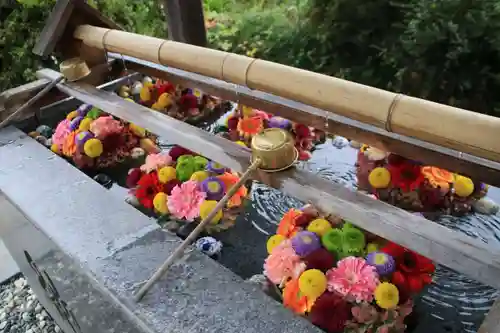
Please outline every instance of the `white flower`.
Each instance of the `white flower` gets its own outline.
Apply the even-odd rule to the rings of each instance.
[[[370,147],[365,150],[364,155],[367,156],[370,161],[379,161],[385,159],[389,154],[379,149],[372,147]]]

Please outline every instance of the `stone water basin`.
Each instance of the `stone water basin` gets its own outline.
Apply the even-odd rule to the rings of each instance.
[[[275,233],[277,224],[283,214],[292,207],[300,207],[304,203],[262,184],[257,183],[252,186],[251,200],[244,213],[239,216],[234,227],[215,236],[225,245],[219,262],[244,279],[262,273],[263,262],[267,256],[266,243],[268,237]],[[443,266],[438,266],[433,283],[418,300],[416,310],[419,314],[419,324],[415,332],[420,333],[432,331],[437,333],[456,332],[476,332],[495,299],[499,296],[497,291],[472,280]],[[317,174],[330,181],[342,184],[354,190],[356,189],[355,163],[357,151],[349,146],[340,149],[335,147],[329,138],[325,143],[318,146],[309,161],[299,163],[298,167]],[[462,218],[447,216],[441,217],[436,222],[487,243],[491,246],[500,248],[500,218],[496,216],[486,216],[478,214],[471,214]],[[115,184],[110,188],[111,192],[123,198],[127,195],[128,190]],[[491,187],[488,196],[492,199],[500,203],[500,189]],[[201,123],[197,126],[213,132],[217,123]],[[161,147],[166,149],[170,147],[169,143],[160,140]],[[110,177],[116,179],[117,175],[109,174]],[[224,117],[217,122],[223,122]]]
[[[476,332],[492,304],[499,296],[498,291],[466,277],[459,273],[442,266],[438,266],[433,283],[420,298],[416,309],[420,315],[417,333],[430,332],[442,333],[453,332]],[[220,263],[245,279],[262,272],[262,266],[267,254],[265,245],[267,238],[275,233],[276,227],[281,217],[289,208],[301,206],[303,203],[274,189],[262,184],[254,184],[251,196],[251,204],[238,219],[235,227],[217,236],[225,245]],[[356,189],[355,163],[357,151],[349,146],[341,149],[336,148],[330,139],[315,150],[311,160],[300,163],[298,167],[313,172],[330,181],[342,184],[351,189]],[[500,217],[473,213],[464,217],[442,216],[435,222],[480,240],[491,246],[500,248]],[[500,189],[491,186],[487,196],[496,202],[500,202]],[[205,129],[210,130],[215,127],[207,125]]]

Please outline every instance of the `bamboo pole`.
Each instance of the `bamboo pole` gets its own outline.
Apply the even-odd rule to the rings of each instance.
[[[500,130],[500,119],[449,106],[390,92],[348,81],[275,63],[234,54],[146,36],[110,29],[100,28],[88,25],[82,25],[75,30],[74,37],[82,41],[87,45],[105,50],[139,58],[159,64],[178,68],[245,86],[307,104],[396,133],[401,134],[494,161],[500,162],[500,145],[496,144],[495,138]]]

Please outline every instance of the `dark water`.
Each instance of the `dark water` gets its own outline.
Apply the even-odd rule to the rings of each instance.
[[[461,332],[476,332],[495,299],[499,296],[497,291],[481,284],[443,266],[438,266],[433,283],[417,301],[416,311],[419,315],[419,324],[414,333],[434,332],[438,333]],[[293,207],[300,207],[303,203],[272,188],[256,182],[251,193],[251,200],[244,214],[240,215],[234,228],[215,236],[224,243],[224,249],[219,262],[243,278],[262,273],[263,262],[267,255],[265,244],[269,236],[275,233],[277,223],[285,212]],[[336,149],[329,140],[318,147],[310,161],[301,163],[298,167],[313,172],[330,181],[342,184],[351,189],[356,189],[356,179],[354,165],[357,151],[350,147]],[[500,220],[498,216],[485,216],[477,214],[472,214],[466,217],[459,218],[449,216],[441,218],[437,223],[471,236],[500,249]],[[500,189],[491,187],[489,197],[500,203]],[[202,124],[200,127],[213,132],[216,124]],[[123,196],[123,189],[113,185],[112,190]],[[169,148],[169,143],[159,141],[162,148]]]
[[[443,266],[438,266],[433,283],[418,301],[416,309],[420,316],[416,333],[433,332],[437,333],[458,332],[476,332],[493,302],[499,295],[497,291],[479,283]],[[234,228],[218,236],[225,244],[221,260],[222,264],[244,278],[262,272],[263,262],[267,255],[265,245],[268,236],[275,233],[277,223],[288,209],[302,205],[303,203],[274,189],[258,183],[253,186],[251,196],[252,200],[244,215],[240,216]],[[350,147],[338,149],[333,146],[330,140],[318,147],[310,161],[300,164],[299,167],[317,174],[333,182],[340,183],[351,189],[356,189],[355,163],[357,151]],[[500,250],[500,218],[496,216],[488,216],[476,214],[461,218],[446,216],[436,222],[480,240]],[[491,188],[488,197],[500,203],[500,188]],[[213,126],[205,125],[205,129],[212,130]]]

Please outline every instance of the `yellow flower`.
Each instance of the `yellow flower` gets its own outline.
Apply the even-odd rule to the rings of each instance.
[[[455,174],[455,179],[453,187],[454,187],[456,195],[460,196],[461,197],[467,197],[471,195],[474,191],[474,184],[472,180],[470,178],[463,176],[457,174],[456,176]]]
[[[378,167],[373,169],[370,173],[368,178],[369,182],[372,187],[377,189],[386,188],[390,185],[391,178],[391,174],[390,173],[386,168],[382,167]]]
[[[78,111],[74,110],[76,111],[71,111],[66,117],[66,119],[71,121],[72,120],[78,116],[79,115]]]
[[[208,217],[208,216],[214,209],[217,204],[217,201],[213,200],[206,200],[201,204],[200,209],[200,218],[203,220]],[[222,209],[221,211],[220,209],[212,219],[210,223],[215,224],[216,224],[222,219],[223,215]]]
[[[391,283],[384,282],[379,284],[375,290],[374,294],[376,302],[378,306],[384,309],[392,309],[398,306],[399,300],[399,292],[396,286]]]
[[[167,204],[168,198],[167,194],[163,192],[160,192],[155,195],[153,202],[154,207],[159,213],[164,215],[168,213],[168,208]]]
[[[266,247],[269,254],[271,254],[273,249],[277,246],[281,244],[286,239],[284,236],[277,234],[272,236],[267,240]]]
[[[166,166],[159,169],[158,174],[159,181],[164,184],[172,180],[176,179],[176,170],[174,167],[168,166]]]
[[[380,246],[376,243],[368,243],[366,247],[366,252],[369,253],[375,252],[379,251]]]

